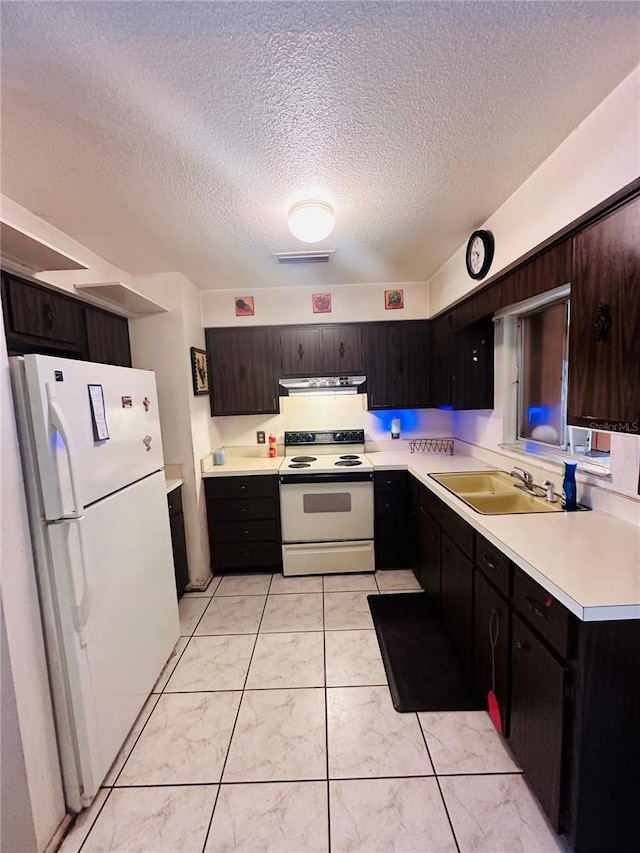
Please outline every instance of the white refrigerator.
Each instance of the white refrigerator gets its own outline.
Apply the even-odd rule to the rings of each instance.
[[[38,355],[10,358],[29,516],[67,807],[76,812],[92,801],[178,639],[179,627],[156,386],[154,372]]]

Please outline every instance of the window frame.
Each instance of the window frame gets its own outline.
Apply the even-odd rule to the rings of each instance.
[[[560,465],[566,461],[578,461],[581,470],[600,476],[610,476],[611,466],[609,457],[601,461],[571,451],[570,430],[579,429],[566,423],[566,402],[568,387],[568,353],[571,313],[571,284],[566,284],[542,294],[504,308],[494,314],[494,321],[502,324],[503,355],[502,376],[503,414],[503,441],[500,448],[530,460],[535,458]],[[521,319],[549,305],[568,300],[567,317],[567,328],[564,341],[565,357],[563,361],[563,437],[561,446],[519,436],[521,395],[520,366],[522,359],[522,346],[523,336]]]

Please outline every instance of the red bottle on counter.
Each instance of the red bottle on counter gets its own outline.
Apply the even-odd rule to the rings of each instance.
[[[269,458],[273,458],[277,456],[277,449],[276,436],[270,433],[269,438]]]

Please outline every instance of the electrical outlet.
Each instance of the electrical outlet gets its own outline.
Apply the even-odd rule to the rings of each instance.
[[[265,431],[257,431],[256,436],[257,434],[257,443],[260,444],[265,444],[266,442],[266,438]]]

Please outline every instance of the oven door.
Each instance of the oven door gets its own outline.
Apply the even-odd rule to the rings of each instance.
[[[283,543],[322,542],[353,540],[373,540],[374,510],[373,482],[370,474],[349,474],[285,475],[280,477],[280,494],[282,539]]]

